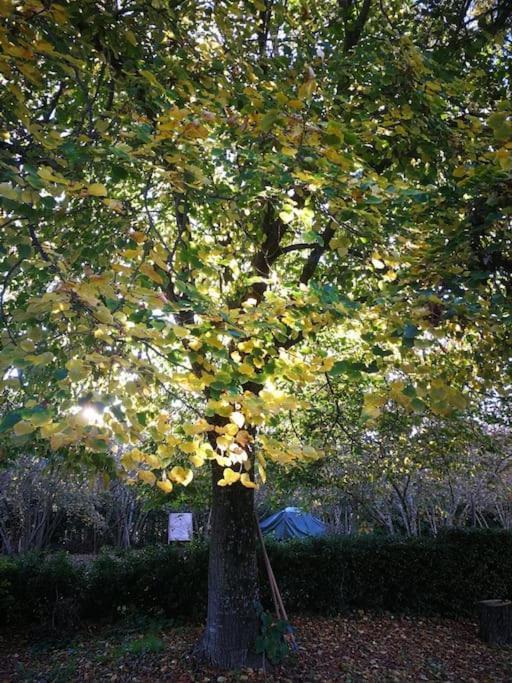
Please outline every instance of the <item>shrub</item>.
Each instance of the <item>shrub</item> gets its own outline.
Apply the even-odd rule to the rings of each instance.
[[[13,586],[17,572],[17,566],[15,562],[8,558],[4,558],[0,557],[0,624],[7,619],[7,615],[12,613],[15,607],[15,592]]]
[[[329,537],[280,543],[268,541],[267,549],[286,607],[290,613],[311,613],[328,615],[359,608],[423,614],[439,614],[455,617],[473,615],[477,601],[489,598],[512,597],[512,532],[491,530],[462,531],[445,532],[436,538],[411,539],[371,536]],[[177,621],[203,621],[206,612],[208,550],[204,544],[192,544],[177,548],[173,546],[152,546],[139,550],[104,552],[86,568],[74,566],[65,554],[49,556],[31,554],[12,559],[0,559],[0,624],[39,624],[57,627],[71,625],[75,618],[114,618],[128,614],[144,613]],[[273,609],[263,562],[260,557],[263,608]]]
[[[72,626],[78,620],[85,584],[84,571],[73,566],[64,552],[53,555],[44,555],[37,553],[30,553],[10,560],[0,563],[0,585],[7,580],[10,586],[10,607],[0,613],[0,623],[9,624],[21,622],[37,626],[60,628]]]
[[[129,611],[149,611],[180,619],[203,618],[206,606],[208,550],[204,544],[193,544],[187,548],[177,548],[173,546],[150,546],[144,549],[119,552],[112,554],[103,553],[93,562],[88,571],[86,589],[89,597],[83,611],[88,616],[112,616]]]
[[[329,537],[269,545],[269,556],[289,611],[330,614],[349,609],[375,609],[422,614],[442,614],[448,616],[467,616],[473,614],[477,602],[490,597],[503,598],[512,596],[512,532],[498,530],[453,530],[435,538],[405,539],[375,536]]]

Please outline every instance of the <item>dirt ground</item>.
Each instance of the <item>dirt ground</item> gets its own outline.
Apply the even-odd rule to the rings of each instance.
[[[471,622],[358,614],[350,617],[293,619],[299,650],[284,664],[270,672],[247,670],[231,673],[221,672],[195,665],[188,654],[201,629],[191,627],[177,628],[146,624],[144,628],[94,627],[84,629],[70,639],[48,638],[28,641],[25,637],[5,634],[0,638],[0,683],[19,681],[45,683],[115,681],[119,683],[154,683],[159,681],[217,683],[237,681],[300,682],[329,681],[388,683],[407,681],[442,681],[446,683],[512,683],[512,647],[502,648],[489,647],[478,640],[476,626]]]

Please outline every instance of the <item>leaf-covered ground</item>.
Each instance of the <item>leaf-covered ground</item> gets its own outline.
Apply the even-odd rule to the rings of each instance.
[[[90,681],[144,682],[173,681],[178,683],[201,682],[255,681],[284,682],[330,681],[391,683],[395,681],[422,681],[512,683],[512,648],[491,648],[477,640],[475,624],[468,622],[361,614],[353,617],[295,619],[299,644],[298,654],[271,673],[257,672],[250,670],[228,674],[197,666],[190,659],[189,652],[200,631],[196,628],[169,628],[145,623],[144,628],[106,628],[84,631],[67,642],[51,640],[29,641],[4,635],[0,641],[0,683],[15,681],[47,682]]]

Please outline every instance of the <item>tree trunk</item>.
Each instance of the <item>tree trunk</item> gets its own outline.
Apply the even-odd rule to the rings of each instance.
[[[505,600],[486,600],[479,603],[479,610],[480,622],[479,637],[487,643],[495,645],[501,645],[512,644],[512,602]]]
[[[196,649],[197,657],[221,668],[234,669],[245,666],[262,667],[262,655],[255,655],[254,646],[259,627],[258,607],[259,601],[254,508],[254,491],[237,483],[230,486],[220,487],[217,483],[222,477],[222,468],[214,462],[212,466],[212,496],[208,592],[208,610],[206,627],[202,638]]]

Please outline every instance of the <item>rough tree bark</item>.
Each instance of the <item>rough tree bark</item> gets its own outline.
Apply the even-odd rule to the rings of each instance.
[[[262,656],[255,653],[254,646],[259,626],[258,608],[259,600],[254,509],[254,491],[238,484],[222,487],[217,485],[223,470],[214,462],[212,466],[212,492],[207,621],[204,633],[196,651],[197,657],[221,668],[234,669],[245,666],[262,667]]]
[[[486,600],[479,603],[479,637],[486,642],[493,645],[505,645],[512,644],[512,602],[508,600]]]

